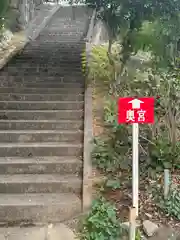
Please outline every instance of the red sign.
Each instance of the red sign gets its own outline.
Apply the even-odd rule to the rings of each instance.
[[[154,123],[154,98],[151,97],[147,98],[148,97],[140,98],[136,99],[138,98],[126,97],[128,98],[119,98],[118,103],[118,123],[122,124],[123,123],[128,123],[130,124],[135,123]]]

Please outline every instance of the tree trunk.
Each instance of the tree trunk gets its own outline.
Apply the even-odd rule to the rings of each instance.
[[[112,46],[113,42],[112,39],[109,39],[108,49],[107,54],[109,61],[109,62],[113,69],[113,76],[112,83],[110,83],[110,91],[109,91],[111,94],[116,92],[116,70],[115,63],[112,57]]]

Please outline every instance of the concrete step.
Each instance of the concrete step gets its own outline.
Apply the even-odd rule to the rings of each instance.
[[[33,63],[31,62],[38,63],[44,63],[44,64],[50,61],[54,63],[62,63],[62,62],[71,64],[78,63],[80,64],[82,60],[82,57],[79,53],[79,56],[67,56],[69,55],[63,56],[62,54],[62,56],[58,54],[59,57],[55,56],[52,57],[52,53],[46,53],[46,55],[31,55],[33,54],[26,55],[22,55],[18,56],[14,63],[18,62],[22,62],[23,63],[28,62]],[[33,58],[33,61],[32,60]]]
[[[80,50],[84,47],[85,47],[85,42],[86,41],[82,40],[73,44],[70,42],[62,42],[54,41],[56,42],[48,41],[48,40],[44,42],[45,41],[40,41],[39,37],[40,39],[43,36],[45,36],[44,32],[41,32],[37,39],[33,41],[29,42],[28,46],[27,44],[25,48],[26,49],[43,48],[49,48],[47,49],[56,48],[54,49],[59,50],[63,49],[79,51]]]
[[[62,65],[56,66],[45,67],[35,66],[32,67],[28,66],[24,66],[22,65],[21,67],[16,65],[17,64],[12,64],[8,66],[5,69],[7,72],[12,73],[16,72],[17,70],[24,73],[42,72],[50,72],[59,73],[67,71],[68,72],[70,70],[68,65],[66,64],[65,63],[63,67]],[[82,68],[81,66],[73,66],[73,64],[72,63],[71,70],[73,72],[81,72]]]
[[[21,63],[22,61],[22,64],[27,63],[29,62],[30,64],[34,63],[39,64],[47,64],[48,61],[51,65],[51,61],[54,64],[58,65],[59,64],[68,64],[68,62],[72,64],[80,64],[82,59],[82,53],[77,56],[68,56],[67,54],[65,55],[59,55],[58,53],[58,56],[54,55],[53,56],[51,51],[51,53],[46,53],[46,55],[33,55],[33,56],[29,54],[23,55],[22,54],[17,56],[15,57],[17,58],[12,59],[10,63],[12,64],[12,63],[16,64],[17,63]],[[33,58],[33,62],[32,60]]]
[[[10,158],[4,157],[6,158],[0,157],[0,174],[50,174],[54,173],[63,175],[66,174],[74,174],[80,176],[82,173],[82,160],[77,158],[64,156],[64,157],[55,156],[53,156],[48,157],[42,157],[26,158],[14,157]]]
[[[84,95],[82,94],[77,95],[73,94],[40,94],[20,94],[16,93],[12,94],[6,93],[5,94],[1,93],[0,96],[0,101],[14,101],[12,100],[19,101],[19,100],[26,101],[75,101],[73,102],[79,101],[83,101],[84,99]]]
[[[0,130],[83,130],[83,121],[79,120],[72,120],[74,121],[68,120],[26,120],[0,120]]]
[[[0,129],[0,144],[1,142],[8,143],[12,143],[19,142],[17,143],[45,142],[65,142],[78,143],[82,143],[83,141],[83,132],[81,131],[73,131],[65,130],[61,131],[55,130],[11,130],[1,131]]]
[[[77,89],[80,88],[80,89],[83,88],[84,90],[84,84],[82,83],[68,83],[52,82],[43,82],[45,81],[38,82],[34,81],[30,82],[26,82],[28,81],[22,79],[21,81],[5,82],[0,83],[0,86],[3,87],[13,87],[11,86],[18,88],[16,87],[33,88],[74,88],[72,89],[77,88]]]
[[[84,108],[84,102],[65,101],[42,101],[44,102],[40,101],[0,101],[0,109],[9,110],[28,110],[26,109],[33,110],[80,110]]]
[[[7,75],[6,73],[8,72],[8,75],[14,76],[28,76],[28,75],[33,77],[36,76],[44,77],[45,76],[52,76],[57,77],[70,76],[79,77],[83,77],[83,73],[79,71],[76,72],[72,71],[72,72],[68,69],[63,70],[63,69],[58,72],[54,72],[54,71],[50,69],[47,71],[33,71],[33,72],[28,69],[25,71],[18,71],[20,70],[13,71],[5,71],[5,75]],[[3,73],[0,74],[3,75]]]
[[[54,46],[55,46],[57,50],[57,48],[63,49],[61,48],[70,49],[80,49],[86,46],[84,45],[86,44],[84,40],[82,40],[78,42],[73,43],[73,45],[71,42],[67,42],[61,43],[63,42],[59,42],[55,41],[57,42],[48,41],[44,42],[38,40],[41,40],[38,38],[45,35],[41,33],[40,34],[37,38],[36,40],[30,42],[26,47],[27,48],[35,47],[48,46],[50,48]]]
[[[32,46],[34,47],[24,49],[22,53],[20,53],[24,55],[29,54],[36,54],[34,53],[42,54],[46,54],[48,52],[56,53],[56,52],[66,55],[64,54],[69,54],[71,56],[79,56],[81,53],[83,49],[82,47],[81,47],[77,49],[73,48],[69,48],[63,47],[65,48],[59,47],[57,45],[53,47],[51,47],[46,44],[43,46],[38,47],[40,46]]]
[[[71,94],[83,94],[84,92],[84,88],[27,88],[21,87],[23,88],[13,87],[0,87],[0,93],[33,93],[38,94],[36,93],[43,94],[51,94],[49,93],[58,94],[66,94],[70,93]]]
[[[4,110],[0,110],[0,119],[3,120],[45,120],[83,120],[84,115],[84,111],[80,110]]]
[[[51,50],[69,52],[81,52],[84,48],[85,50],[85,43],[75,44],[74,45],[70,44],[64,44],[57,42],[42,42],[40,45],[39,42],[35,41],[34,41],[30,43],[31,44],[27,46],[25,50],[28,48],[29,49],[39,49],[43,50],[41,49],[48,50],[46,49]]]
[[[10,70],[14,68],[23,69],[23,70],[28,68],[33,69],[41,69],[39,70],[47,69],[51,68],[58,71],[58,70],[62,68],[69,69],[69,67],[68,63],[62,62],[59,63],[59,65],[52,63],[54,62],[49,62],[49,65],[48,63],[44,64],[38,64],[40,65],[35,64],[32,62],[30,63],[26,62],[22,64],[23,63],[12,62],[14,63],[9,62],[5,67],[6,69],[10,69]],[[82,66],[81,62],[77,63],[71,64],[71,69],[76,70],[81,70]]]
[[[23,53],[20,54],[15,56],[12,60],[11,58],[11,63],[16,63],[17,60],[26,60],[28,61],[24,61],[23,64],[26,63],[33,63],[34,61],[38,64],[39,63],[43,63],[43,59],[47,61],[44,61],[44,64],[47,64],[48,61],[51,65],[51,61],[53,64],[57,63],[58,65],[58,59],[60,64],[64,63],[68,64],[68,61],[70,61],[70,63],[74,63],[79,64],[81,63],[82,55],[82,50],[78,55],[68,56],[67,52],[66,54],[57,53],[57,52],[52,53],[52,50],[51,52],[47,52],[43,54],[38,54],[38,56],[36,52],[36,54],[30,53],[23,54]],[[39,62],[36,61],[39,60]]]
[[[8,62],[10,63],[3,68],[5,69],[12,72],[17,70],[18,69],[22,71],[29,70],[36,71],[34,70],[44,71],[48,70],[52,69],[51,70],[59,72],[59,71],[64,69],[69,70],[69,64],[65,62],[60,62],[59,64],[51,64],[50,60],[49,62],[48,60],[49,64],[48,66],[40,64],[41,65],[36,64],[36,65],[32,63],[31,61],[29,65],[28,62],[24,62],[21,66],[20,63],[12,62],[14,63]],[[77,62],[71,64],[71,70],[74,71],[81,71],[82,67],[82,66],[81,62],[77,63]],[[51,62],[53,63],[53,61]]]
[[[84,43],[84,39],[82,38],[82,34],[75,33],[75,31],[74,30],[73,34],[67,32],[63,34],[63,31],[59,31],[59,35],[58,32],[58,27],[56,33],[55,32],[53,33],[49,31],[51,31],[49,27],[46,31],[43,31],[41,32],[36,40],[37,43],[42,42],[47,42],[52,44],[52,42],[58,43],[65,46],[66,44],[70,45],[74,44],[73,43],[77,45],[77,44]],[[65,38],[62,38],[66,36],[66,40]],[[63,25],[64,27],[64,24]]]
[[[55,67],[55,65],[58,66],[60,64],[74,64],[72,65],[78,64],[80,65],[82,61],[82,56],[76,57],[71,58],[67,56],[63,57],[64,56],[58,57],[60,58],[54,57],[52,59],[52,55],[49,54],[48,56],[41,56],[37,57],[36,55],[36,59],[33,55],[33,62],[32,60],[32,56],[21,56],[23,55],[17,56],[15,60],[11,60],[11,64],[18,64],[23,63],[21,64],[28,63],[31,65],[33,64],[33,65],[37,64],[36,65],[40,64],[40,65],[49,63],[51,64],[52,62]]]
[[[0,143],[0,156],[3,157],[23,157],[42,156],[82,156],[82,144],[75,144],[64,142],[59,143],[57,142],[47,142],[43,143],[41,142],[37,142],[35,143]]]
[[[47,83],[67,83],[76,84],[74,83],[83,84],[84,87],[85,82],[85,78],[81,76],[81,77],[68,76],[58,77],[56,78],[52,76],[47,76],[41,77],[37,76],[33,77],[29,76],[9,76],[4,74],[4,71],[2,76],[1,74],[0,77],[0,83],[6,83],[7,81],[11,83],[16,82],[21,82],[21,81],[29,83],[35,83],[33,82],[42,83],[40,82]]]
[[[49,37],[42,35],[39,36],[39,40],[42,42],[47,42],[48,44],[51,43],[51,44],[54,43],[64,44],[66,43],[70,45],[75,44],[79,43],[78,42],[83,40],[84,42],[84,35],[83,37],[81,36],[77,37],[79,36],[68,36],[67,34],[63,35],[61,34],[60,38],[58,40],[54,37],[53,39],[52,36],[47,36]]]
[[[83,35],[84,33],[84,29],[78,29],[77,26],[76,26],[68,28],[68,25],[64,24],[66,25],[63,25],[64,28],[63,29],[59,28],[59,29],[56,27],[54,27],[54,29],[51,27],[44,30],[41,34],[41,36],[46,36],[56,39],[60,38],[61,36],[65,36],[72,37],[74,39],[78,38],[80,41],[80,39]],[[68,29],[65,29],[66,26]]]
[[[65,34],[71,35],[73,36],[75,34],[80,35],[78,34],[82,34],[84,33],[84,29],[85,27],[84,23],[79,23],[77,27],[75,24],[63,24],[61,28],[59,30],[57,26],[51,26],[50,28],[46,28],[43,30],[43,34],[48,35],[58,36],[64,33]]]
[[[39,38],[42,36],[44,36],[44,34],[42,31],[37,38],[33,41],[29,42],[27,46],[25,47],[27,48],[32,47],[41,46],[42,43],[42,46],[48,46],[46,45],[50,46],[48,47],[55,46],[59,48],[78,49],[84,46],[85,46],[85,42],[84,40],[78,41],[80,42],[76,42],[73,44],[68,42],[60,43],[62,42],[57,42],[57,41],[53,43],[54,42],[49,41],[43,42],[41,42]],[[57,24],[57,28],[59,25],[60,24]]]
[[[59,72],[55,72],[51,70],[45,71],[38,71],[32,72],[28,70],[26,71],[21,71],[17,70],[13,72],[9,71],[6,71],[0,74],[3,76],[4,75],[19,77],[33,76],[32,77],[32,78],[39,77],[43,78],[45,77],[49,77],[60,78],[68,76],[72,77],[73,76],[78,78],[82,78],[84,77],[83,72],[77,71],[76,73],[75,71],[71,72],[70,73],[69,69],[65,69],[67,70],[60,70]],[[77,86],[78,88],[78,85]]]
[[[77,52],[73,54],[70,54],[72,53],[65,51],[61,51],[60,49],[56,49],[58,50],[54,51],[54,55],[53,52],[49,50],[50,51],[39,51],[41,50],[34,51],[28,50],[30,51],[23,51],[18,57],[22,58],[31,57],[31,62],[32,60],[32,58],[38,59],[42,57],[48,57],[49,55],[50,59],[59,59],[60,61],[64,59],[72,59],[70,58],[78,60],[82,57],[81,56],[82,50]]]
[[[36,65],[22,69],[20,67],[6,68],[2,69],[0,73],[2,76],[5,72],[6,73],[10,76],[10,73],[12,76],[16,76],[15,74],[18,70],[19,72],[19,76],[23,76],[22,75],[23,72],[26,78],[27,77],[32,76],[33,78],[40,77],[37,75],[36,77],[34,73],[42,73],[41,74],[44,78],[47,77],[52,77],[56,76],[60,78],[61,77],[73,77],[82,78],[82,68],[75,68],[70,71],[69,67],[60,67],[56,70],[50,67],[48,68],[44,67],[38,68],[38,66],[34,66]],[[49,73],[49,75],[45,75],[43,76],[44,73]],[[51,74],[55,73],[54,74],[54,75]],[[38,64],[37,62],[36,64]]]
[[[25,47],[21,53],[21,54],[25,53],[34,52],[47,52],[51,51],[56,52],[54,51],[60,52],[63,54],[69,53],[72,54],[78,54],[85,48],[85,44],[75,44],[73,47],[73,44],[65,44],[61,42],[55,41],[53,46],[53,44],[52,41],[47,41],[50,39],[46,39],[48,40],[45,42],[40,40],[41,44],[40,46],[39,41],[34,41],[34,42],[32,45],[31,43]],[[55,35],[59,37],[60,36],[71,36],[67,33],[65,31],[63,35],[63,32],[59,32],[59,34],[54,34],[51,32],[45,36],[48,38],[49,38],[51,35],[53,39]],[[75,40],[79,38],[80,37],[76,35],[79,33],[74,32],[75,34],[72,38],[71,40]],[[39,34],[41,35],[39,37],[41,38],[46,35],[42,34]]]
[[[58,222],[70,219],[72,217],[77,214],[81,212],[81,202],[79,198],[74,194],[70,193],[56,194],[48,193],[44,194],[41,193],[37,194],[0,194],[0,222],[5,222],[19,224],[28,222],[33,223],[37,223]]]
[[[43,42],[46,41],[49,43],[54,42],[59,42],[59,43],[63,44],[67,41],[68,44],[71,44],[79,42],[84,37],[82,33],[79,33],[75,31],[74,30],[73,34],[66,32],[66,33],[62,31],[58,33],[59,32],[55,33],[50,33],[49,30],[48,29],[47,33],[49,32],[49,34],[48,34],[44,33],[44,32],[40,34],[39,39],[39,40]]]
[[[70,175],[48,174],[16,174],[14,175],[11,174],[7,175],[0,175],[0,193],[12,193],[16,194],[23,193],[66,193],[71,192],[79,194],[81,193],[81,186],[82,182],[81,179],[74,175]]]

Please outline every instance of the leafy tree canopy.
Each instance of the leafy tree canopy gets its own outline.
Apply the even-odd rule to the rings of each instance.
[[[8,7],[9,3],[9,1],[7,0],[0,0],[0,18],[4,17],[4,15]]]
[[[103,21],[107,28],[109,34],[110,44],[115,40],[121,40],[122,48],[120,61],[121,60],[124,65],[132,52],[140,47],[147,45],[149,49],[154,52],[158,56],[164,57],[170,54],[170,58],[174,57],[174,53],[172,57],[172,55],[177,49],[180,37],[179,22],[180,24],[180,0],[85,0],[85,3],[97,9],[98,15]]]

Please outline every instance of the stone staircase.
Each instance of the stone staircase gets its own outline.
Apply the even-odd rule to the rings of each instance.
[[[86,34],[89,21],[90,12],[84,7],[75,7],[72,19],[72,7],[67,7],[61,8],[52,18],[50,22],[40,34],[36,40],[29,43],[21,53],[13,58],[9,62],[0,72],[0,185],[0,222],[7,224],[60,222],[68,219],[81,212],[82,196],[83,144],[84,93],[85,89],[84,79],[81,69],[81,54],[85,47],[85,41],[83,40]]]

